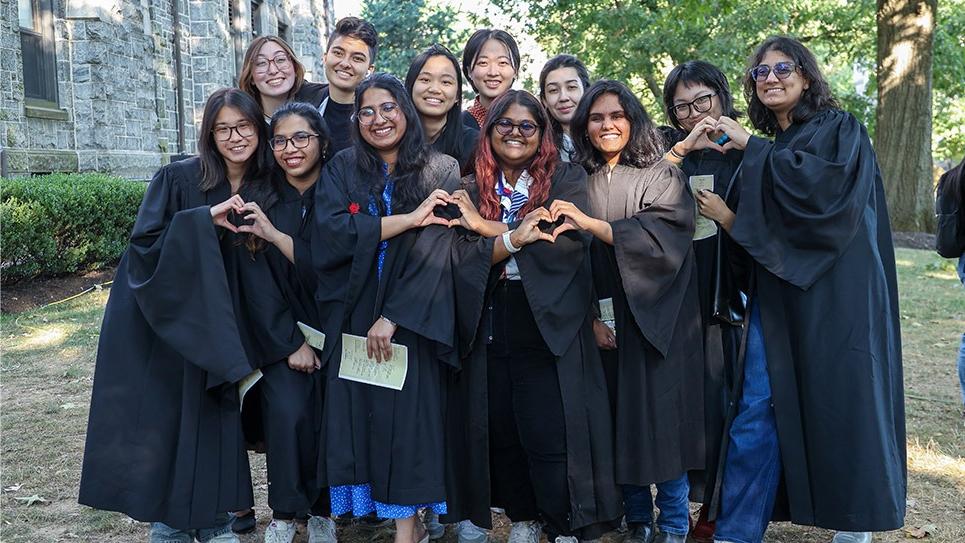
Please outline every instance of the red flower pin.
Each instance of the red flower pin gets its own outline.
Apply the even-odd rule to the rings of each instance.
[[[356,202],[351,202],[348,207],[348,212],[352,215],[358,214],[360,210],[360,205]]]

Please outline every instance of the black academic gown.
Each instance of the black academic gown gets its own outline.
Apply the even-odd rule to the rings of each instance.
[[[704,358],[704,430],[706,466],[704,470],[695,470],[690,473],[691,499],[708,504],[712,496],[720,452],[720,446],[730,398],[728,393],[733,385],[733,378],[741,337],[742,328],[713,318],[713,280],[719,245],[725,253],[739,249],[723,229],[718,228],[716,235],[693,242],[703,336]],[[687,177],[699,175],[714,175],[713,192],[725,199],[730,209],[736,209],[738,192],[736,186],[728,191],[729,186],[734,177],[743,155],[742,151],[734,150],[723,153],[708,149],[689,153],[681,165],[681,169]],[[726,253],[720,262],[727,263]]]
[[[252,371],[240,337],[222,253],[228,255],[235,235],[214,226],[208,208],[231,197],[227,182],[205,193],[199,192],[200,160],[195,158],[164,166],[151,181],[140,208],[128,248],[119,265],[108,301],[99,342],[78,502],[100,509],[119,511],[139,521],[157,521],[182,529],[214,527],[219,513],[244,509],[253,505],[249,469],[241,433],[236,382]]]
[[[752,257],[753,295],[759,305],[790,517],[793,523],[846,531],[886,531],[903,526],[906,503],[906,448],[901,353],[895,260],[883,185],[871,142],[864,127],[849,113],[829,109],[805,123],[794,123],[773,141],[751,136],[745,150],[740,180],[740,202],[730,236]]]
[[[461,144],[461,150],[447,148],[439,138],[432,144],[432,148],[437,152],[448,155],[454,158],[458,161],[460,172],[465,172],[472,167],[469,163],[472,157],[479,138],[479,129],[470,127],[460,123],[457,128],[460,132],[459,137]]]
[[[675,479],[689,470],[704,467],[703,389],[704,370],[693,241],[695,204],[682,172],[665,160],[643,169],[617,165],[609,175],[605,167],[588,178],[589,215],[609,222],[613,231],[613,246],[594,238],[591,252],[595,290],[600,299],[612,298],[616,325],[617,356],[616,395],[615,437],[616,480],[619,484],[646,485]]]
[[[316,295],[323,331],[327,337],[321,363],[327,364],[327,374],[320,469],[328,486],[370,484],[373,500],[391,504],[415,505],[445,501],[443,410],[447,364],[455,364],[452,287],[439,279],[447,264],[448,253],[439,253],[437,240],[450,235],[448,227],[436,226],[410,230],[389,240],[381,280],[377,274],[377,255],[381,232],[381,217],[368,214],[369,179],[357,168],[354,147],[336,155],[325,167],[316,194],[316,216],[312,238],[312,256],[319,283]],[[408,348],[408,374],[401,392],[338,378],[343,332],[364,337],[381,314],[399,325],[393,341]],[[420,181],[426,196],[434,187],[454,191],[458,186],[458,165],[453,158],[433,153]],[[406,264],[410,257],[422,266]]]
[[[622,515],[622,499],[614,480],[613,439],[606,385],[593,333],[591,317],[592,281],[587,250],[589,239],[585,234],[571,231],[560,235],[554,243],[539,241],[529,245],[514,255],[521,274],[522,284],[543,338],[550,350],[558,357],[558,372],[565,422],[571,529],[588,538],[597,537]],[[492,336],[492,294],[506,263],[491,264],[494,239],[464,232],[453,246],[456,292],[456,306],[462,370],[452,374],[447,404],[446,467],[449,513],[443,521],[452,522],[468,519],[479,526],[491,527],[487,371],[487,340]],[[557,167],[545,208],[558,198],[586,209],[586,176],[581,167],[561,162]],[[473,175],[462,183],[476,199],[478,193]]]
[[[263,377],[245,399],[244,415],[246,422],[252,417],[260,418],[253,425],[263,425],[263,437],[266,449],[270,507],[277,511],[288,512],[307,511],[315,502],[321,489],[317,476],[318,451],[321,427],[323,372],[304,373],[288,367],[287,357],[301,347],[306,339],[296,324],[302,322],[316,329],[321,326],[314,300],[316,282],[314,273],[305,273],[293,264],[273,245],[251,255],[244,247],[240,248],[240,293],[251,336],[258,354],[253,361],[262,371]],[[314,217],[314,185],[301,194],[287,182],[283,182],[277,202],[266,211],[268,218],[278,230],[292,237],[296,259],[301,258],[310,272],[310,239]]]

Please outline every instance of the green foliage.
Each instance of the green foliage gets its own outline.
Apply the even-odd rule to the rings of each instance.
[[[583,59],[596,77],[615,78],[631,85],[657,120],[664,118],[660,99],[664,77],[674,65],[696,58],[716,64],[727,75],[739,107],[746,105],[740,83],[750,55],[767,36],[778,34],[794,35],[816,54],[838,100],[874,132],[876,101],[876,2],[871,0],[814,0],[792,3],[761,0],[644,0],[636,2],[613,0],[494,0],[505,11],[517,11],[525,7],[540,16],[530,18],[527,27],[549,56],[567,51]],[[936,158],[959,160],[965,151],[965,21],[965,0],[940,0],[934,52],[934,117]]]
[[[376,61],[376,69],[394,74],[403,80],[412,59],[431,44],[438,43],[451,49],[457,57],[461,55],[461,50],[470,33],[468,27],[456,23],[461,22],[459,12],[455,7],[436,3],[432,0],[415,0],[404,2],[398,2],[391,0],[369,0],[364,3],[361,16],[367,20],[374,21],[379,32],[379,52]]]
[[[94,268],[118,259],[127,246],[129,235],[147,184],[99,174],[53,174],[48,176],[29,178],[0,179],[0,246],[2,250],[2,283],[7,284],[34,277],[68,273]]]

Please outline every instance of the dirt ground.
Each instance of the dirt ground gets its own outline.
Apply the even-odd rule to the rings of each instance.
[[[0,316],[0,489],[0,541],[5,543],[80,542],[124,543],[146,540],[146,526],[120,514],[95,510],[76,504],[98,333],[108,292],[105,288],[47,308]],[[898,259],[906,397],[909,483],[906,528],[876,535],[876,542],[893,543],[917,541],[912,535],[922,535],[925,542],[965,543],[965,426],[955,371],[955,358],[965,323],[965,294],[950,261],[941,259],[929,250],[898,249]],[[3,289],[3,312],[15,301],[32,300],[33,307],[63,298],[112,278],[109,273],[31,297],[26,290]],[[769,543],[828,542],[832,532],[777,522],[771,526],[764,540]],[[260,542],[267,517],[264,456],[250,455],[259,524],[257,533],[242,537],[244,543]],[[347,525],[339,534],[342,542],[391,541],[391,532]],[[505,542],[508,533],[505,517],[497,516],[492,542]],[[623,536],[614,532],[603,540],[610,543],[622,541]],[[456,542],[451,530],[442,541]],[[308,541],[303,530],[295,541]]]

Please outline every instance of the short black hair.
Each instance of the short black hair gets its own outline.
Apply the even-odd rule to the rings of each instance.
[[[337,37],[349,37],[361,40],[368,46],[370,54],[370,65],[374,64],[378,51],[378,34],[373,24],[363,19],[356,17],[346,17],[339,20],[336,25],[327,42],[326,51],[331,48],[332,44]]]
[[[503,43],[509,51],[514,70],[518,73],[520,66],[521,59],[518,45],[514,38],[505,30],[484,28],[475,31],[468,40],[464,49],[462,59],[463,73],[475,92],[479,92],[472,81],[471,72],[481,49],[486,42],[490,40],[494,40]]]
[[[612,80],[600,80],[593,84],[583,96],[571,122],[571,132],[576,152],[574,162],[581,163],[588,173],[592,173],[603,167],[606,163],[602,155],[591,143],[587,129],[590,110],[596,100],[606,94],[612,94],[617,97],[630,124],[629,141],[621,153],[619,164],[637,168],[646,168],[660,160],[663,154],[663,139],[640,101],[628,87],[620,82]]]
[[[748,107],[748,115],[754,127],[767,135],[775,135],[779,127],[776,115],[760,101],[756,94],[756,83],[751,75],[751,70],[758,65],[768,51],[778,51],[788,56],[797,66],[803,76],[808,82],[809,88],[804,91],[798,102],[789,114],[791,123],[806,122],[819,113],[829,109],[840,109],[839,105],[832,95],[829,84],[823,75],[812,52],[798,40],[787,36],[773,36],[766,39],[749,59],[743,80],[743,88]]]
[[[711,63],[699,60],[686,61],[672,69],[665,82],[663,90],[663,101],[666,116],[673,127],[679,130],[684,130],[678,119],[673,113],[675,90],[681,82],[688,87],[693,84],[702,84],[713,90],[720,104],[722,114],[733,119],[740,116],[741,112],[735,109],[733,99],[727,79],[723,72]]]

